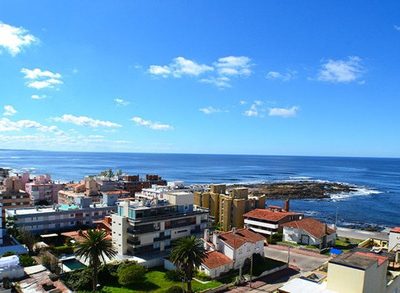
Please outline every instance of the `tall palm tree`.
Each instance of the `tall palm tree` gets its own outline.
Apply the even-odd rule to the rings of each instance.
[[[171,252],[170,257],[171,261],[183,272],[187,286],[187,290],[189,293],[192,292],[192,288],[191,283],[195,270],[195,268],[200,266],[203,260],[206,256],[202,241],[194,236],[187,236],[189,237],[180,238],[175,244]]]
[[[83,233],[84,240],[78,243],[76,251],[76,255],[82,257],[85,261],[89,258],[89,265],[92,270],[93,292],[96,292],[97,282],[98,269],[102,262],[102,260],[105,264],[105,257],[110,259],[116,256],[117,252],[113,246],[111,240],[107,239],[107,235],[105,231],[99,230],[90,229],[85,233]]]

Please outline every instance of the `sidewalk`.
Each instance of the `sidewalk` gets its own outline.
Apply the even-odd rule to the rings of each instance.
[[[290,247],[290,252],[291,252],[307,256],[317,257],[318,258],[325,259],[329,258],[328,256],[304,249],[302,249],[294,247]],[[280,245],[268,245],[268,248],[275,249],[283,251],[288,251],[288,246]]]

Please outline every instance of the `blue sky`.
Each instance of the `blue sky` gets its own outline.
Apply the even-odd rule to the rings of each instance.
[[[88,151],[105,151],[301,155],[371,156],[400,156],[400,1],[126,1],[0,1],[0,148]]]

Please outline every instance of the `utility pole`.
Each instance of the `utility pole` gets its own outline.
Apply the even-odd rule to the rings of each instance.
[[[252,254],[251,259],[250,270],[250,274],[249,287],[251,288],[252,277],[253,265],[253,255],[255,254]]]
[[[290,248],[292,247],[288,246],[288,257],[287,264],[290,265]]]

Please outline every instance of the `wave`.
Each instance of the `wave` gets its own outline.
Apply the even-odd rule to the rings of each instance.
[[[347,199],[352,197],[359,196],[365,196],[381,194],[384,192],[375,189],[364,187],[355,187],[356,190],[351,192],[345,193],[332,194],[330,197],[333,201],[338,201]]]

